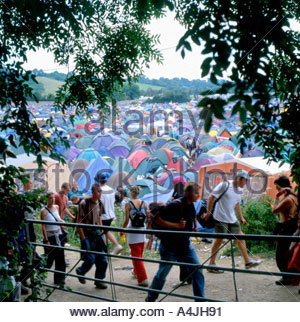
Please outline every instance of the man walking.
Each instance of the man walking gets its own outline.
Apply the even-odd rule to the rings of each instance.
[[[115,218],[114,204],[115,202],[115,194],[114,190],[107,185],[106,186],[107,178],[105,174],[100,174],[95,177],[94,180],[100,184],[102,192],[101,197],[101,201],[103,205],[103,211],[101,215],[102,223],[105,226],[110,226],[112,222]],[[122,250],[124,248],[120,245],[115,237],[112,232],[108,231],[107,235],[109,240],[113,243],[114,247],[112,254],[118,255]]]
[[[171,202],[164,210],[156,220],[157,224],[164,227],[169,230],[188,231],[196,231],[196,215],[194,205],[193,203],[199,198],[200,190],[200,185],[194,182],[189,182],[185,188],[185,194],[183,198]],[[161,258],[161,260],[168,261],[175,261],[200,265],[199,259],[195,250],[191,244],[188,236],[179,234],[168,234],[161,236],[161,241],[159,249]],[[159,269],[154,277],[147,296],[145,300],[148,302],[154,302],[158,297],[158,293],[151,291],[151,289],[162,290],[166,280],[166,278],[172,267],[171,264],[160,263]],[[204,277],[201,268],[190,268],[194,296],[204,297]]]
[[[99,201],[101,197],[101,189],[100,185],[96,183],[97,184],[93,184],[91,189],[92,195],[90,198],[81,201],[79,207],[79,211],[77,221],[79,223],[83,223],[91,225],[102,225],[100,213]],[[101,234],[100,229],[84,228],[78,228],[77,229],[80,236],[82,249],[100,252],[106,252],[106,246],[103,237]],[[97,254],[97,255],[88,253],[84,255],[83,260],[83,264],[75,270],[77,274],[83,276],[89,271],[94,264],[96,265],[95,278],[101,280],[105,278],[107,266],[107,260],[106,256]],[[99,289],[106,289],[107,285],[100,281],[95,281],[95,287]],[[86,280],[82,277],[78,277],[80,283],[85,285]]]
[[[242,214],[240,204],[243,189],[249,179],[248,173],[244,170],[239,170],[236,175],[234,181],[225,181],[216,186],[212,192],[208,200],[207,213],[203,215],[207,220],[212,214],[213,205],[216,198],[221,197],[217,203],[212,217],[216,220],[215,229],[215,233],[229,233],[242,235],[240,224],[236,217],[235,212],[236,211],[242,224],[244,225],[247,223]],[[246,269],[259,265],[263,261],[259,260],[255,260],[250,258],[247,251],[245,240],[237,240],[237,245],[244,259]],[[217,251],[224,240],[220,238],[216,238],[211,249],[211,257],[209,265],[216,266],[215,262],[217,255]],[[212,268],[207,270],[213,273],[222,273],[225,271]]]
[[[64,213],[73,220],[75,219],[75,218],[68,209],[67,207],[68,205],[68,197],[67,197],[70,192],[71,188],[69,183],[66,182],[62,184],[61,189],[58,193],[55,193],[55,205],[56,203],[59,207],[59,214],[62,220],[64,219],[63,216]]]

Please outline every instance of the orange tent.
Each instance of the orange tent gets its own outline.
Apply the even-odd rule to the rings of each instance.
[[[290,165],[285,163],[282,167],[278,167],[280,163],[272,162],[268,164],[266,159],[259,157],[254,158],[236,159],[226,161],[221,163],[205,165],[199,169],[199,183],[201,186],[201,194],[200,192],[201,199],[207,199],[213,188],[223,180],[232,180],[234,174],[239,170],[246,170],[249,174],[251,179],[244,190],[243,195],[243,199],[251,198],[253,199],[257,199],[263,196],[267,195],[274,200],[277,192],[274,182],[279,176],[283,175],[288,176],[292,182]]]

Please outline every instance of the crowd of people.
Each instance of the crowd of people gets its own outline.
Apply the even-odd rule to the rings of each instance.
[[[212,215],[214,222],[214,228],[209,229],[200,225],[197,219],[202,203],[200,199],[200,185],[195,182],[177,182],[174,186],[174,192],[171,200],[161,208],[160,214],[156,219],[156,224],[164,230],[171,230],[171,234],[159,234],[159,250],[161,262],[151,283],[148,278],[146,265],[142,260],[146,242],[146,232],[139,233],[131,232],[126,234],[131,254],[133,267],[132,274],[140,287],[149,287],[145,301],[152,302],[156,300],[160,294],[156,291],[162,290],[173,264],[164,261],[192,264],[190,265],[180,265],[179,285],[192,284],[193,293],[197,301],[205,301],[205,281],[202,268],[196,251],[188,235],[173,232],[194,232],[201,231],[242,235],[241,224],[245,225],[246,221],[243,216],[240,203],[243,189],[250,178],[246,171],[239,170],[232,181],[226,179],[214,188],[209,197],[203,218],[208,221]],[[46,268],[50,268],[55,264],[54,284],[65,285],[65,274],[68,263],[65,256],[64,249],[50,246],[64,246],[66,242],[66,228],[55,223],[71,220],[79,224],[86,224],[86,227],[77,227],[83,252],[81,254],[82,264],[76,268],[76,273],[81,284],[86,284],[85,276],[95,263],[95,287],[99,289],[106,289],[105,277],[108,264],[107,254],[109,241],[113,246],[112,255],[118,255],[124,248],[119,244],[115,235],[107,229],[103,230],[99,226],[110,226],[116,217],[115,212],[116,204],[124,210],[124,218],[122,228],[141,230],[155,228],[151,226],[151,206],[139,199],[140,187],[132,185],[129,190],[129,197],[123,187],[118,187],[116,192],[106,184],[107,179],[104,174],[94,177],[95,181],[91,188],[91,194],[88,198],[84,198],[76,183],[71,187],[69,183],[63,183],[59,192],[55,193],[50,191],[46,192],[47,202],[40,212],[40,219],[49,222],[42,225],[44,252],[47,257]],[[280,221],[276,226],[274,234],[294,236],[300,236],[299,199],[298,194],[294,192],[287,177],[282,176],[274,181],[278,191],[272,210],[273,214],[280,213]],[[282,273],[291,272],[297,272],[295,253],[298,249],[299,243],[292,243],[287,240],[277,241],[276,254],[276,261],[278,268]],[[216,264],[217,254],[224,240],[220,238],[215,238],[211,250],[208,273],[225,273]],[[237,246],[245,262],[245,268],[249,269],[259,265],[262,261],[251,258],[248,253],[245,240],[237,239]],[[287,285],[299,283],[299,278],[293,278],[283,275],[280,280],[276,281],[276,285]],[[21,269],[22,294],[27,294],[27,280],[30,274],[23,274]],[[30,241],[35,243],[36,239],[33,225],[29,224]],[[149,235],[147,248],[150,249],[155,235]],[[76,210],[73,214],[68,207],[70,202],[69,197]],[[32,180],[24,188],[24,192],[32,189]],[[34,210],[31,214],[26,214],[27,218],[34,219]],[[209,239],[202,239],[209,244],[213,242]],[[126,232],[121,232],[120,235],[123,240]],[[292,257],[295,263],[290,264]],[[40,257],[34,250],[35,256]],[[137,217],[141,218],[139,224]]]

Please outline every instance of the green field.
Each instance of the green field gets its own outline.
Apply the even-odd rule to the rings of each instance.
[[[58,89],[63,83],[63,82],[46,77],[37,77],[37,81],[40,83],[42,83],[45,89],[45,92],[42,94],[50,95],[48,94],[53,94],[53,96]]]
[[[153,85],[141,83],[136,83],[136,85],[138,85],[140,90],[143,90],[144,91],[148,89],[149,88],[153,89],[154,90],[159,90],[163,88],[164,88],[164,87]]]
[[[38,82],[42,84],[43,84],[45,91],[42,93],[40,94],[47,95],[51,94],[55,95],[55,93],[58,89],[63,83],[63,82],[46,77],[40,76],[38,76],[37,79]],[[159,86],[141,83],[136,83],[136,85],[138,85],[140,90],[146,91],[149,88],[156,91],[161,89],[164,87]]]

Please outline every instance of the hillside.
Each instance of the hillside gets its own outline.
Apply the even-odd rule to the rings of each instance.
[[[138,82],[138,83],[135,84],[139,87],[140,90],[145,91],[150,88],[151,89],[157,91],[161,90],[161,89],[165,87],[161,86],[160,86],[148,84]]]
[[[43,84],[44,88],[44,89],[43,93],[40,94],[45,95],[47,95],[52,94],[53,96],[58,89],[63,83],[64,82],[60,81],[46,77],[42,76],[38,76],[37,79],[38,82]]]

